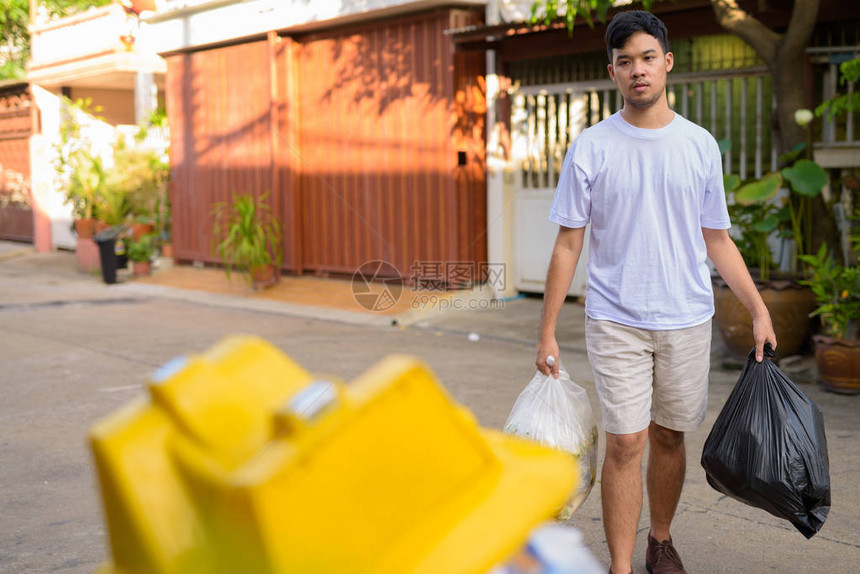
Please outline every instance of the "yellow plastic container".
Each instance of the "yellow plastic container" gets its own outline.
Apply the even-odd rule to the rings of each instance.
[[[423,362],[403,356],[391,356],[349,384],[318,380],[265,341],[249,337],[228,338],[202,356],[175,360],[154,373],[147,396],[111,415],[92,429],[91,440],[104,502],[112,556],[102,573],[386,573],[483,573],[518,550],[536,525],[552,518],[577,484],[577,465],[569,455],[478,426],[472,414],[453,402]]]

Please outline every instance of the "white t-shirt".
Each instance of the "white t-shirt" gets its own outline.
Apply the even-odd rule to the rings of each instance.
[[[725,229],[730,227],[722,177],[721,158],[717,143],[707,131],[677,114],[670,123],[660,129],[642,129],[627,123],[618,113],[580,133],[566,155],[549,219],[565,227],[579,228],[591,223],[586,308],[589,317],[652,330],[680,329],[700,324],[714,315],[713,295],[702,228]]]

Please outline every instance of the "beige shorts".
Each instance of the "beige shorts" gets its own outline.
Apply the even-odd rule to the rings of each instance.
[[[596,320],[586,317],[586,344],[600,401],[604,431],[615,434],[632,434],[648,428],[651,420],[666,428],[686,432],[694,430],[700,426],[706,413],[711,340],[711,321],[689,328],[660,331],[645,330],[609,321]]]

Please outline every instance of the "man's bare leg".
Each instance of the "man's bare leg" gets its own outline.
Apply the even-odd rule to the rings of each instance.
[[[676,511],[685,476],[685,452],[684,433],[668,429],[652,422],[649,428],[649,436],[650,450],[647,468],[647,485],[650,513],[651,534],[658,541],[668,540],[670,536],[670,526]]]
[[[611,571],[617,574],[628,574],[632,569],[632,561],[637,527],[642,505],[642,456],[648,436],[648,429],[632,434],[618,434],[606,433],[606,454],[602,470],[601,493],[604,527],[611,558]]]

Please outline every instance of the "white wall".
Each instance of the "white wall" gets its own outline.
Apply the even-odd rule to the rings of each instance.
[[[198,46],[202,46],[265,33],[271,30],[287,30],[302,31],[408,13],[437,7],[457,5],[468,6],[484,6],[488,0],[253,0],[243,2],[217,0],[199,2],[170,3],[156,13],[143,17],[148,26],[147,42],[158,54]]]
[[[56,153],[54,146],[59,142],[59,133],[61,120],[62,100],[56,95],[36,85],[31,85],[33,100],[38,107],[40,115],[41,133],[31,136],[30,146],[31,154],[31,186],[35,207],[49,218],[51,230],[51,247],[74,249],[76,244],[76,238],[70,229],[72,221],[72,211],[70,205],[65,204],[65,194],[55,179],[55,172],[54,164]],[[115,129],[110,125],[82,114],[77,119],[84,126],[83,135],[92,141],[94,150],[105,159],[112,160],[112,146],[115,136]]]

